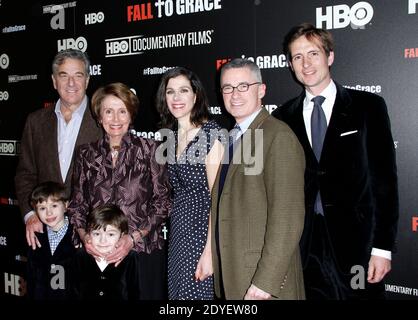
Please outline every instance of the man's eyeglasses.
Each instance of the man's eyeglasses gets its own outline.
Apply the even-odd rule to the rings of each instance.
[[[226,85],[221,88],[221,92],[224,94],[229,94],[233,93],[234,89],[236,89],[240,92],[247,92],[249,89],[249,87],[255,84],[259,84],[262,82],[255,82],[250,84],[248,83],[241,83],[237,86]]]

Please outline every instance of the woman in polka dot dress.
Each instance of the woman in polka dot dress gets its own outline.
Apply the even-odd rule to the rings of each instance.
[[[202,300],[213,299],[213,273],[211,253],[210,229],[210,209],[211,199],[210,194],[223,153],[223,148],[218,135],[220,128],[215,121],[209,120],[208,105],[208,100],[201,82],[193,72],[183,67],[177,67],[163,74],[157,94],[157,108],[160,113],[162,121],[162,127],[175,130],[168,148],[169,175],[173,190],[173,208],[171,214],[168,253],[168,282],[169,300]]]

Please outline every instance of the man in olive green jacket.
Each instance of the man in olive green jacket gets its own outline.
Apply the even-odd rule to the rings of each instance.
[[[229,165],[227,147],[225,151],[224,164],[220,166],[212,192],[212,215],[211,219],[212,241],[212,250],[216,297],[230,299],[305,299],[305,294],[299,248],[299,244],[304,222],[304,175],[305,163],[303,150],[297,138],[286,124],[274,118],[262,107],[261,100],[265,94],[266,86],[262,82],[260,69],[252,61],[236,58],[224,66],[221,71],[221,89],[226,109],[235,119],[242,135],[234,140],[233,159]]]

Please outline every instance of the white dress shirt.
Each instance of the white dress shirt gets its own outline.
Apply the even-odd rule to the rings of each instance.
[[[65,181],[70,165],[79,131],[84,114],[87,107],[87,97],[85,96],[80,106],[72,113],[72,117],[68,123],[66,122],[60,109],[60,99],[56,104],[55,108],[55,112],[57,116],[57,138],[59,159],[61,174],[63,181]]]
[[[240,123],[238,124],[240,128],[240,134],[237,135],[236,139],[238,139],[241,135],[245,133],[245,132],[257,116],[261,111],[263,107],[259,107],[261,108],[254,112],[244,120]]]

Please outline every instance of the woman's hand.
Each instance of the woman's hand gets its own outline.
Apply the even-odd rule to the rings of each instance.
[[[128,254],[129,252],[134,246],[133,240],[130,235],[126,234],[119,239],[119,240],[115,246],[115,250],[108,254],[105,258],[106,259],[108,263],[115,263],[115,267],[117,267]]]
[[[203,281],[207,278],[213,274],[213,268],[212,261],[211,250],[206,247],[205,248],[198,262],[195,273],[195,280],[198,281]]]
[[[92,244],[91,238],[89,234],[85,234],[83,238],[82,239],[83,244],[87,253],[91,255],[98,261],[100,261],[103,257],[101,253],[96,250]]]

